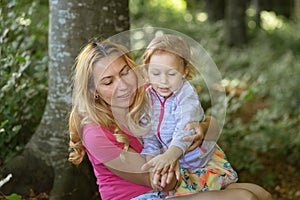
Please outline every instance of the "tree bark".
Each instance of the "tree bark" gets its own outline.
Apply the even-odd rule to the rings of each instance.
[[[225,0],[204,0],[205,4],[205,9],[208,14],[208,20],[211,22],[215,22],[219,20],[221,20],[225,18]]]
[[[83,45],[92,37],[100,36],[105,38],[129,29],[129,19],[128,0],[92,0],[88,1],[82,0],[65,0],[63,1],[49,0],[50,14],[48,43],[49,55],[48,71],[49,75],[47,104],[40,124],[37,130],[26,146],[22,154],[13,159],[1,169],[1,174],[12,173],[13,179],[2,188],[1,191],[8,194],[13,192],[24,195],[28,194],[31,188],[36,192],[51,192],[51,199],[93,199],[97,190],[94,176],[90,164],[86,161],[78,167],[71,164],[67,161],[68,153],[68,116],[71,106],[71,73],[75,58]]]
[[[295,19],[296,23],[299,24],[300,24],[300,0],[295,0],[294,5]]]
[[[246,25],[245,17],[246,17],[245,11],[247,6],[247,1],[235,0],[228,0],[227,2],[226,15],[226,31],[227,43],[229,46],[240,47],[247,42]]]

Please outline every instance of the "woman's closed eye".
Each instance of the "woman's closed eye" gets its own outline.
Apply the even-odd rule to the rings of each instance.
[[[104,85],[108,85],[112,84],[112,81],[105,81],[101,83]]]
[[[131,73],[132,70],[128,65],[126,66],[121,70],[120,75],[121,76],[125,76]]]
[[[121,76],[125,76],[129,74],[130,72],[129,71],[131,70],[125,70],[121,72]]]
[[[102,79],[102,81],[101,79],[99,83],[102,85],[108,86],[108,85],[112,84],[113,80],[113,78],[111,77],[106,77]]]

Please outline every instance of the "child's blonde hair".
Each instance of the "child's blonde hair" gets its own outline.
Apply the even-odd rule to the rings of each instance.
[[[164,35],[157,36],[150,42],[145,51],[143,55],[143,64],[148,65],[153,54],[160,53],[168,52],[173,54],[181,58],[183,63],[184,68],[185,72],[187,70],[186,78],[189,80],[193,78],[196,73],[196,70],[194,66],[189,62],[190,58],[191,50],[190,52],[190,47],[186,41],[185,43],[185,40],[178,36],[170,34],[162,34]]]
[[[69,121],[70,140],[69,144],[70,150],[69,157],[69,161],[75,164],[80,164],[85,154],[85,149],[81,140],[82,131],[83,125],[94,123],[98,124],[104,128],[109,129],[114,128],[114,134],[118,142],[124,143],[124,149],[128,149],[129,143],[127,136],[123,132],[114,118],[110,106],[100,97],[95,95],[96,88],[94,81],[93,70],[94,64],[103,58],[115,54],[120,55],[126,61],[130,68],[134,69],[137,66],[127,49],[120,45],[111,42],[96,40],[87,44],[82,50],[76,59],[75,67],[73,77],[73,106],[70,114]],[[136,91],[134,102],[129,108],[128,119],[128,127],[136,132],[145,133],[147,128],[139,125],[141,118],[147,116],[147,98],[143,87],[138,87]],[[135,71],[138,80],[139,77]]]

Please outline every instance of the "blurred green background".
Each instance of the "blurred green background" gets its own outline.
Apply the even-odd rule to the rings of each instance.
[[[207,51],[218,67],[222,75],[223,84],[226,88],[228,105],[225,125],[219,143],[226,153],[230,161],[240,174],[240,182],[254,182],[265,187],[278,199],[300,199],[300,184],[296,177],[300,177],[298,170],[300,166],[300,110],[299,106],[300,98],[299,86],[300,68],[300,36],[299,1],[266,1],[258,7],[259,0],[247,2],[245,9],[246,15],[245,19],[246,37],[242,43],[234,44],[228,42],[228,31],[230,27],[225,15],[210,7],[213,1],[197,0],[173,0],[167,1],[153,0],[149,1],[137,0],[130,0],[130,22],[131,28],[139,28],[149,26],[168,28],[185,34],[199,42]],[[42,116],[46,102],[47,94],[47,66],[48,58],[47,53],[48,11],[48,0],[25,0],[21,1],[13,0],[1,0],[0,19],[0,166],[22,151],[24,146],[34,132]],[[204,91],[200,91],[199,95],[205,108],[209,114],[209,95]],[[216,1],[220,3],[215,8],[225,11],[226,6],[225,1]]]

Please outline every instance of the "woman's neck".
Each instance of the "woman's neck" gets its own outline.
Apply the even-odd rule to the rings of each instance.
[[[129,110],[127,107],[126,109],[117,107],[112,107],[112,113],[115,120],[120,126],[124,126],[127,127],[127,115],[129,111]]]

